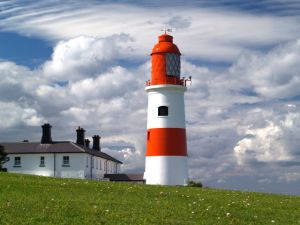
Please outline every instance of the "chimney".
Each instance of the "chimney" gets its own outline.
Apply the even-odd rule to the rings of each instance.
[[[51,134],[51,130],[52,126],[49,124],[47,123],[41,126],[42,128],[42,133],[41,144],[51,144],[52,142]]]
[[[85,132],[86,131],[82,128],[78,127],[77,131],[76,129],[77,134],[77,138],[76,143],[77,144],[84,146]]]
[[[100,141],[101,137],[99,135],[95,135],[91,138],[93,138],[93,149],[99,151],[101,151],[100,145]]]
[[[85,139],[85,146],[88,148],[90,148],[90,140],[89,139]]]

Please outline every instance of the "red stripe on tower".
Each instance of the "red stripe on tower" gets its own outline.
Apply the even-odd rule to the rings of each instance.
[[[154,129],[149,129],[147,135],[147,147],[146,156],[186,156],[187,154],[186,137],[186,133],[185,129],[179,128],[152,128]]]

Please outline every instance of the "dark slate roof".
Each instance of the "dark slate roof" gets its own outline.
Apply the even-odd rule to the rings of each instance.
[[[140,174],[106,174],[105,173],[104,178],[108,178],[111,181],[144,181],[142,182],[146,181],[143,179],[143,175],[142,173]]]
[[[18,143],[0,143],[0,145],[4,146],[5,150],[6,153],[11,154],[25,154],[46,153],[85,153],[96,156],[122,164],[122,162],[103,152],[87,148],[83,146],[75,144],[76,143],[70,142],[53,142],[50,144],[43,144],[35,142],[20,142]]]

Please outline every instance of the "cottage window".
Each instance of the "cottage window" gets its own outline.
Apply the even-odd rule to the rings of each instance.
[[[96,158],[96,168],[98,171],[98,160]]]
[[[14,166],[16,167],[20,167],[21,165],[21,157],[15,157],[14,160]]]
[[[87,156],[86,161],[86,166],[88,169],[88,165],[89,159]]]
[[[168,107],[166,106],[162,106],[158,107],[158,116],[168,116]]]
[[[100,159],[100,163],[99,161],[100,165],[99,169],[100,168],[101,171],[102,169],[102,164]]]
[[[69,156],[63,156],[63,165],[61,166],[68,167],[70,166],[70,163]]]
[[[45,167],[45,158],[46,157],[42,156],[40,158],[40,167]]]

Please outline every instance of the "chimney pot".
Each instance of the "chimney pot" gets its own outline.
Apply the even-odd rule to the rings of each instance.
[[[85,139],[85,146],[88,148],[90,148],[90,140],[89,139]]]
[[[101,151],[100,142],[101,137],[99,135],[95,135],[91,138],[93,138],[93,148],[94,150]]]
[[[76,143],[77,144],[84,146],[86,144],[84,143],[85,137],[85,130],[79,126],[77,130],[76,129],[77,134],[77,138]]]
[[[41,143],[44,144],[51,144],[52,142],[51,134],[51,130],[52,126],[50,124],[46,123],[40,127],[42,127],[42,134]]]

